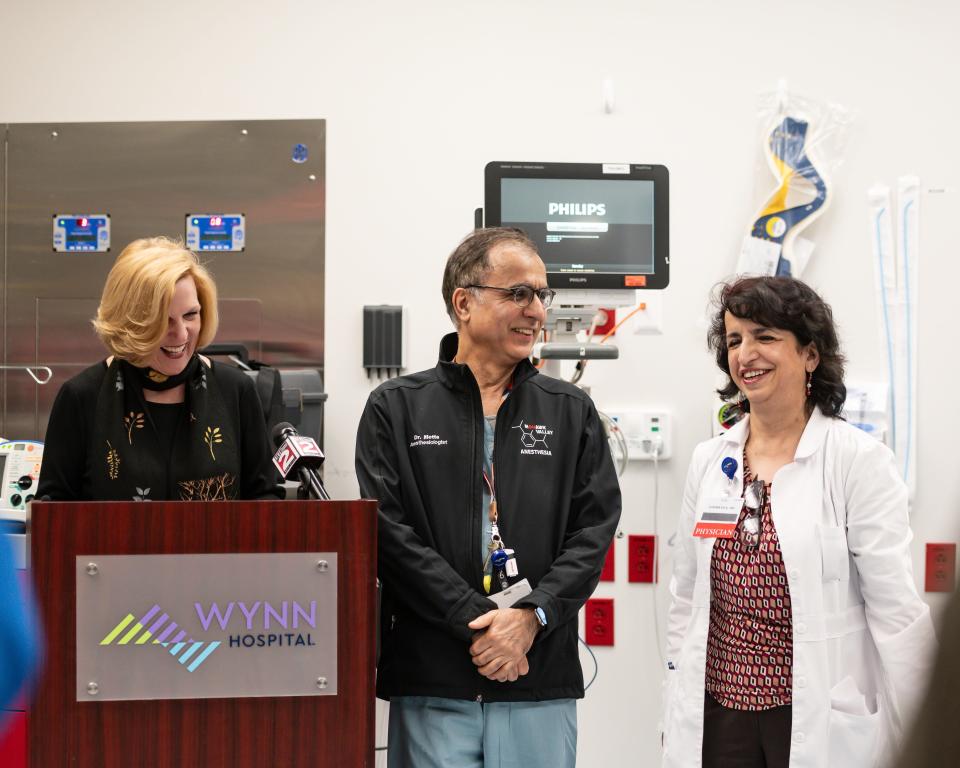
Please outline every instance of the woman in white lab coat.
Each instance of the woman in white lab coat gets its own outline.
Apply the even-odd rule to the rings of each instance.
[[[806,285],[789,277],[744,278],[720,289],[709,341],[728,380],[720,395],[730,399],[738,394],[748,415],[725,434],[699,445],[693,455],[684,491],[671,588],[664,707],[664,766],[678,767],[853,768],[878,765],[895,744],[925,682],[934,642],[928,608],[919,597],[912,575],[906,490],[887,447],[839,418],[845,395],[842,357],[830,307]]]

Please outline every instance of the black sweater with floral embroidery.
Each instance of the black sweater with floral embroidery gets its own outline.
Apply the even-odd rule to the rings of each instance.
[[[98,394],[107,370],[106,362],[100,362],[65,382],[56,397],[47,427],[37,498],[47,497],[55,501],[76,501],[91,500],[91,456],[90,444]],[[254,382],[243,372],[233,367],[213,361],[212,369],[239,442],[241,463],[239,499],[283,499],[284,493],[274,467],[262,409]],[[153,500],[166,500],[161,489],[156,487],[149,496]],[[159,429],[165,419],[161,416],[157,420]]]

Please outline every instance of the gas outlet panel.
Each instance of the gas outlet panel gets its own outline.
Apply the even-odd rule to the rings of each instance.
[[[634,410],[614,410],[605,411],[619,427],[626,441],[629,460],[641,460],[652,461],[655,457],[658,461],[671,458],[672,449],[672,422],[671,413],[664,409]]]

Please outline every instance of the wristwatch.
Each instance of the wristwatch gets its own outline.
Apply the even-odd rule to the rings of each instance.
[[[547,627],[547,618],[545,612],[542,607],[537,606],[534,611],[534,614],[541,629]]]

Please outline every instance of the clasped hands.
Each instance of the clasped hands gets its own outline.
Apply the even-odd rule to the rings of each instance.
[[[468,627],[476,631],[469,650],[474,664],[480,673],[489,679],[501,682],[514,681],[530,671],[526,656],[539,629],[539,625],[532,608],[502,608],[489,611],[469,623]]]

